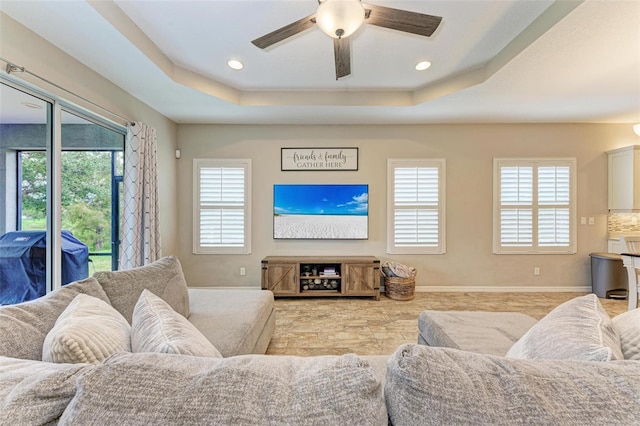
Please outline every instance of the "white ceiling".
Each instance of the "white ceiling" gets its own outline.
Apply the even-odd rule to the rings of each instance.
[[[149,1],[111,0],[95,1],[0,1],[0,10],[174,121],[194,123],[398,124],[423,123],[571,122],[628,123],[640,122],[640,0],[592,0],[583,2],[540,0],[489,0],[425,1],[369,0],[373,4],[442,16],[442,24],[431,38],[409,34],[365,24],[352,37],[352,75],[335,81],[332,40],[314,27],[262,51],[251,44],[251,40],[315,12],[316,0]],[[230,58],[240,59],[246,65],[242,71],[231,70],[225,63]],[[427,71],[415,72],[414,65],[425,58],[434,64]]]

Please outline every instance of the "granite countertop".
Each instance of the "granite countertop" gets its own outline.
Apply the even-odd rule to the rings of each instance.
[[[620,239],[620,235],[640,236],[640,231],[632,231],[628,232],[610,232],[607,237],[611,240],[618,240]]]

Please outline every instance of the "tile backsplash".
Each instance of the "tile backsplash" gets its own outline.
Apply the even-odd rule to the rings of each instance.
[[[640,232],[640,212],[617,212],[608,214],[608,232],[611,233],[636,232]]]

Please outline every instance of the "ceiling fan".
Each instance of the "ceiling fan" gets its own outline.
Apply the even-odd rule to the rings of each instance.
[[[431,36],[440,24],[442,17],[424,14],[374,5],[362,4],[360,0],[318,0],[319,5],[316,13],[294,22],[267,34],[252,41],[255,46],[264,49],[305,30],[316,24],[325,33],[333,38],[336,75],[336,80],[351,74],[350,36],[358,30],[363,23],[369,24],[424,36]]]

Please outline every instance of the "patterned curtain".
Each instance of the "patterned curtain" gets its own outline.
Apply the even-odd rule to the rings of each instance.
[[[125,149],[125,158],[123,182],[123,216],[122,239],[119,269],[123,270],[145,265],[154,261],[161,257],[161,250],[159,226],[157,172],[156,151],[157,140],[155,130],[143,123],[137,122],[128,127]]]

